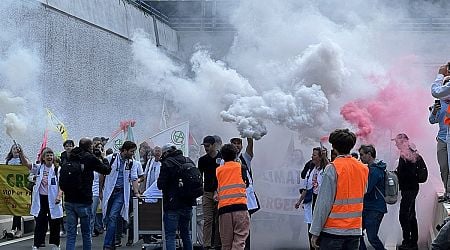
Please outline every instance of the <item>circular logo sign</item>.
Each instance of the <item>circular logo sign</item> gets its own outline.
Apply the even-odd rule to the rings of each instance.
[[[114,140],[114,149],[119,150],[120,150],[121,147],[123,143],[121,139],[118,139]]]
[[[185,135],[183,131],[174,131],[171,136],[171,139],[173,143],[177,145],[181,145],[183,144],[185,139]]]

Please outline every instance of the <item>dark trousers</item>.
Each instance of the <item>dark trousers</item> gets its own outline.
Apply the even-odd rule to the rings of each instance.
[[[44,195],[40,195],[40,210],[38,215],[35,219],[36,226],[34,232],[34,246],[37,246],[45,244],[45,239],[46,233],[48,229],[48,226],[50,226],[50,231],[49,244],[54,244],[58,246],[60,245],[60,218],[56,219],[51,219],[48,200],[48,196]]]
[[[333,235],[325,233],[322,232],[320,236],[320,250],[343,250],[341,249],[350,250],[359,250],[360,236],[338,236],[336,237]]]
[[[385,249],[383,244],[381,240],[379,239],[378,234],[380,226],[381,223],[384,216],[384,213],[377,211],[363,211],[363,217],[362,215],[363,223],[363,230],[365,229],[368,240],[375,250],[383,250]],[[364,236],[361,237],[360,246],[359,250],[367,250],[364,240]]]
[[[12,230],[21,230],[21,225],[22,217],[20,216],[13,216]]]
[[[411,191],[401,191],[401,198],[399,214],[399,219],[403,234],[403,244],[417,244],[418,240],[418,226],[416,217],[415,204],[415,200],[419,191]]]

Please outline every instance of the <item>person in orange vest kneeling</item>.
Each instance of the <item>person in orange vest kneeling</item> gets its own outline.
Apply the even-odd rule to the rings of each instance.
[[[222,246],[222,250],[243,250],[245,247],[245,241],[249,234],[250,226],[250,219],[247,207],[246,188],[248,186],[248,182],[245,171],[239,162],[234,161],[236,160],[238,151],[234,145],[230,144],[225,144],[221,149],[221,154],[224,161],[224,165],[217,168],[216,173],[218,184],[217,194],[215,196],[218,201],[219,229]]]
[[[355,250],[359,249],[359,239],[362,234],[362,221],[363,201],[364,195],[367,189],[368,179],[368,168],[362,163],[350,155],[350,151],[354,146],[356,142],[356,135],[347,129],[338,129],[330,134],[329,141],[338,155],[334,161],[325,168],[320,189],[313,214],[313,219],[310,231],[312,235],[311,242],[312,246],[316,248],[320,247],[321,250],[332,249],[338,249]]]

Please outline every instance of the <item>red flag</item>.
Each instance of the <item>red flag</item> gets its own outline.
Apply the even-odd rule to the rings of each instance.
[[[48,137],[48,129],[46,129],[44,133],[43,141],[42,141],[40,149],[37,156],[37,161],[40,161],[40,159],[43,149],[47,147]]]

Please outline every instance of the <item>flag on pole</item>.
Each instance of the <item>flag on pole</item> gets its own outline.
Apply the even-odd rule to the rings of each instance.
[[[63,123],[47,108],[46,110],[47,110],[48,119],[51,125],[52,126],[56,129],[55,130],[59,132],[62,137],[63,141],[66,141],[68,137],[68,132]]]
[[[168,114],[166,110],[165,100],[165,96],[164,95],[163,100],[161,114],[160,122],[159,127],[160,131],[161,130],[167,129],[167,121],[169,117],[168,118]]]
[[[112,147],[114,151],[119,151],[124,141],[128,140],[136,143],[132,129],[135,125],[136,121],[132,119],[128,120],[124,120],[119,122],[119,128],[112,133],[109,140],[106,145],[108,145],[112,144]]]
[[[45,147],[47,147],[48,137],[48,130],[46,127],[44,134],[40,149],[37,155],[37,161],[40,161],[40,159],[42,152]]]
[[[164,130],[149,138],[151,143],[156,146],[162,146],[168,143],[172,143],[176,145],[178,149],[182,151],[184,156],[189,156],[189,122],[187,121],[172,127]]]

